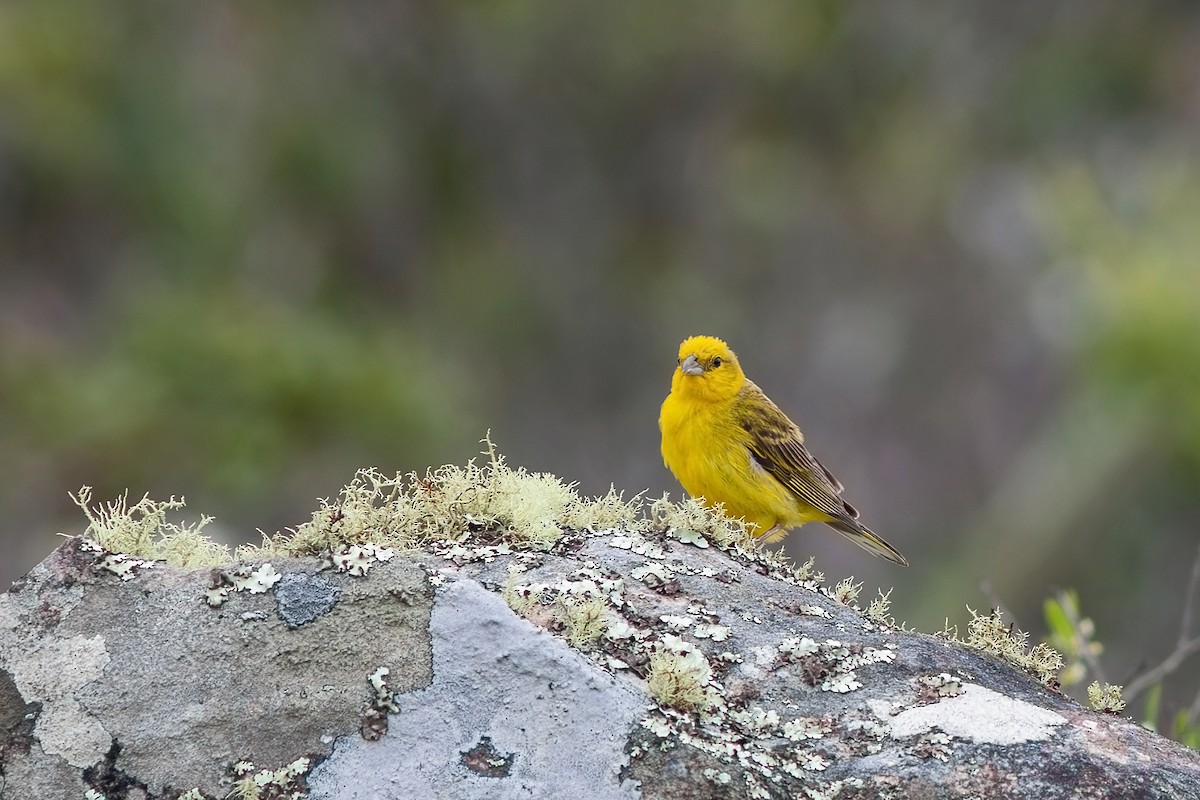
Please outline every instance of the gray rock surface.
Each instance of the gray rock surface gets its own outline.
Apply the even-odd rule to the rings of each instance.
[[[349,800],[417,796],[431,800],[591,798],[595,800],[633,800],[640,796],[634,781],[620,778],[627,737],[650,708],[645,692],[598,669],[584,656],[514,614],[502,599],[473,580],[457,580],[440,589],[431,620],[434,678],[430,686],[397,696],[400,712],[391,717],[387,735],[375,743],[348,736],[338,741],[332,756],[313,771],[309,784],[314,798]],[[481,763],[470,756],[473,750],[485,755]]]
[[[112,800],[136,789],[149,797],[166,797],[194,787],[213,798],[230,792],[229,767],[240,760],[275,767],[307,755],[327,755],[333,738],[360,730],[369,675],[382,665],[391,668],[391,688],[405,690],[429,684],[431,674],[429,620],[433,593],[423,568],[409,562],[374,573],[370,582],[322,572],[342,590],[337,607],[294,630],[281,618],[272,594],[233,593],[222,607],[212,609],[204,601],[212,570],[181,570],[157,564],[127,581],[96,567],[96,558],[73,538],[0,597],[0,686],[14,687],[28,709],[13,726],[14,712],[7,711],[8,735],[2,758],[4,799],[81,798],[89,786]],[[316,560],[275,563],[284,574],[314,575]]]
[[[242,591],[230,591],[218,608],[204,602],[211,587],[230,582],[209,570],[180,570],[157,564],[114,572],[79,539],[70,539],[0,599],[0,799],[83,798],[89,790],[107,798],[225,798],[239,779],[261,777],[261,798],[304,796],[342,800],[409,798],[1038,798],[1200,798],[1200,755],[1116,716],[1093,713],[995,658],[940,639],[885,627],[771,564],[682,541],[611,534],[566,537],[552,553],[515,553],[502,546],[444,546],[440,553],[399,554],[355,578],[313,559],[276,560]],[[698,691],[699,701],[660,702],[675,686],[664,675]]]

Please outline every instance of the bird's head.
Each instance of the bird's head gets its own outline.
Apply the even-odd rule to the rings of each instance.
[[[743,386],[745,377],[735,354],[723,340],[709,336],[691,336],[680,345],[677,367],[673,376],[672,391],[710,401],[717,401],[732,398]]]

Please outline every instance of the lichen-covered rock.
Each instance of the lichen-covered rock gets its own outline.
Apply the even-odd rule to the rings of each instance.
[[[220,798],[236,789],[248,797],[389,798],[1037,798],[1200,798],[1200,755],[1119,717],[1089,711],[1008,664],[944,639],[898,631],[840,602],[809,577],[684,531],[670,539],[631,532],[568,533],[547,552],[516,552],[506,545],[444,543],[433,552],[396,553],[380,548],[243,566],[239,571],[185,570],[108,555],[80,539],[71,539],[0,599],[0,798]]]
[[[636,781],[621,777],[628,737],[650,708],[647,696],[636,687],[595,667],[586,657],[520,619],[498,597],[471,580],[455,580],[441,587],[431,620],[434,678],[430,686],[396,696],[400,711],[392,716],[387,734],[376,743],[349,736],[339,741],[332,756],[314,770],[309,780],[313,796],[335,800],[366,800],[407,797],[449,800],[460,798],[588,798],[592,800],[633,800],[639,796]]]
[[[173,797],[193,787],[209,797],[224,797],[230,791],[232,766],[241,760],[277,768],[303,756],[327,756],[334,738],[360,730],[369,674],[382,665],[391,668],[391,689],[404,691],[429,684],[431,674],[428,623],[433,594],[424,569],[408,562],[375,573],[370,583],[318,569],[316,559],[274,565],[295,580],[335,584],[340,599],[323,614],[294,629],[281,616],[272,592],[239,592],[215,609],[204,601],[213,570],[184,570],[157,564],[125,579],[107,570],[81,539],[71,539],[0,598],[0,699],[0,719],[6,723],[6,741],[0,761],[4,798],[82,798],[89,788],[111,800],[122,797]]]

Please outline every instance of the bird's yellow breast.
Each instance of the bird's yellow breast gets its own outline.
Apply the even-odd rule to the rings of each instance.
[[[791,528],[823,517],[813,509],[806,510],[788,490],[753,460],[750,448],[750,434],[739,425],[734,410],[735,398],[720,402],[711,402],[674,391],[663,402],[660,417],[663,460],[690,496],[703,499],[707,505],[724,504],[727,515],[742,518],[758,526],[758,532],[763,533],[776,526]]]

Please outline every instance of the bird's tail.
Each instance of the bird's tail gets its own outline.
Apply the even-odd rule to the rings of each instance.
[[[874,555],[906,567],[908,563],[903,555],[881,537],[855,520],[831,519],[825,523],[840,533],[860,547]]]

